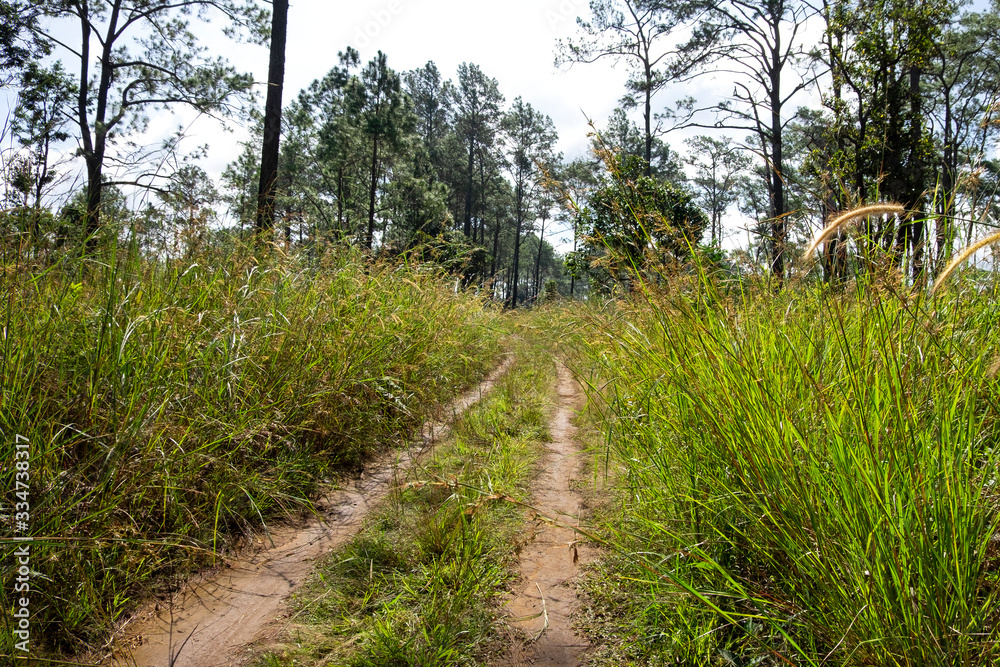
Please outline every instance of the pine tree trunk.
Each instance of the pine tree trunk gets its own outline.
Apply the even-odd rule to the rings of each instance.
[[[535,295],[536,301],[541,292],[540,277],[540,260],[542,252],[542,244],[544,239],[545,223],[548,217],[543,213],[541,228],[539,238],[539,243],[534,270],[534,275]]]
[[[260,179],[259,183],[256,228],[258,236],[273,227],[275,220],[275,186],[277,178],[280,144],[282,100],[289,0],[273,0],[272,22],[267,96],[266,96]]]
[[[375,220],[375,212],[378,177],[378,140],[376,136],[373,140],[373,146],[370,173],[369,212],[368,226],[365,241],[365,245],[366,249],[371,250],[373,246],[373,240]]]
[[[468,165],[468,181],[465,205],[465,215],[463,223],[463,231],[467,238],[471,238],[471,224],[472,212],[474,176],[474,139],[470,138]]]
[[[771,133],[770,140],[771,166],[772,171],[771,178],[771,229],[773,245],[772,258],[772,273],[775,277],[779,287],[783,284],[785,269],[785,256],[787,237],[787,222],[785,218],[785,199],[783,177],[783,154],[781,112],[782,101],[781,96],[781,74],[780,43],[777,38],[781,26],[775,26],[774,33],[776,37],[772,55],[770,78]]]

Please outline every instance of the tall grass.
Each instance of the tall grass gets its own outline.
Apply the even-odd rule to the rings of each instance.
[[[919,299],[860,289],[848,296],[805,290],[779,297],[723,296],[705,284],[698,294],[650,295],[593,315],[577,344],[607,385],[593,395],[603,400],[612,470],[623,482],[624,514],[609,530],[618,552],[613,566],[634,599],[618,607],[643,659],[699,664],[986,665],[997,661],[998,582],[996,421],[999,395],[989,374],[1000,317],[996,294],[939,297],[932,315]]]
[[[358,466],[367,452],[407,437],[432,405],[477,380],[494,363],[499,351],[491,313],[475,297],[454,293],[449,281],[421,267],[371,265],[346,249],[315,266],[296,256],[258,262],[252,254],[209,251],[183,263],[146,261],[126,250],[99,260],[70,260],[45,268],[21,267],[12,261],[3,267],[0,422],[3,438],[1,488],[14,492],[13,441],[17,435],[31,442],[32,612],[34,646],[44,637],[51,649],[75,649],[96,643],[146,589],[170,574],[213,562],[217,553],[229,551],[238,536],[292,510],[304,508],[317,485],[337,471]],[[9,628],[3,628],[0,653],[11,653]],[[11,608],[10,587],[4,586],[0,603]]]

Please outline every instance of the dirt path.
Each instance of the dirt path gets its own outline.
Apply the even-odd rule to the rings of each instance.
[[[540,524],[533,540],[520,552],[521,586],[506,608],[516,620],[513,624],[537,639],[533,644],[513,649],[504,665],[533,665],[576,666],[589,644],[572,630],[571,617],[577,605],[574,581],[580,567],[594,557],[590,549],[576,543],[577,533],[570,526],[578,525],[583,502],[571,486],[580,473],[579,445],[575,440],[576,429],[571,422],[574,414],[583,404],[582,392],[568,369],[560,363],[558,379],[558,407],[550,423],[551,442],[543,462],[543,469],[533,486],[532,505],[541,514],[556,520],[558,524],[546,522]]]
[[[391,454],[368,465],[360,478],[345,488],[330,493],[316,506],[320,514],[303,527],[278,529],[270,535],[275,546],[231,563],[229,567],[211,576],[191,583],[168,605],[161,603],[132,619],[124,629],[114,651],[102,664],[106,667],[219,667],[240,664],[248,655],[248,645],[276,634],[281,630],[285,599],[313,568],[313,562],[350,538],[360,527],[365,516],[386,494],[399,474],[436,441],[446,436],[453,418],[478,401],[510,366],[510,358],[482,383],[447,406],[448,418],[424,424],[422,442],[407,452]]]

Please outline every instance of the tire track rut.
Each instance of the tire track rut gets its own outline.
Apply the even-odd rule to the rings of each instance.
[[[421,442],[405,452],[392,452],[368,464],[360,479],[326,495],[316,506],[318,511],[304,527],[280,527],[270,534],[273,547],[233,560],[227,568],[190,582],[168,603],[155,604],[133,617],[121,630],[113,650],[101,663],[103,667],[227,667],[241,664],[249,657],[251,644],[275,636],[281,629],[286,599],[311,571],[315,560],[347,541],[361,528],[364,518],[386,495],[403,471],[450,431],[450,422],[481,399],[510,367],[512,359],[508,357],[488,378],[447,406],[448,419],[425,423],[421,431]]]
[[[578,543],[577,527],[583,506],[582,498],[572,488],[581,473],[580,449],[572,419],[583,405],[583,394],[569,369],[561,362],[558,371],[558,407],[550,422],[551,439],[532,493],[532,506],[544,520],[537,525],[534,539],[522,549],[519,556],[522,580],[506,610],[513,618],[512,624],[535,639],[532,643],[512,648],[510,655],[500,664],[513,666],[528,665],[577,666],[590,644],[573,631],[572,619],[578,605],[575,581],[581,567],[594,558],[595,552],[591,547]]]

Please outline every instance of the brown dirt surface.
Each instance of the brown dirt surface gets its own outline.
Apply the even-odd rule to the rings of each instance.
[[[479,385],[446,406],[443,418],[423,424],[420,442],[406,452],[392,452],[368,464],[360,478],[326,495],[316,506],[317,511],[304,526],[285,526],[270,532],[270,547],[239,557],[220,570],[190,581],[171,601],[154,603],[128,621],[121,629],[111,654],[103,658],[102,667],[225,667],[242,664],[252,655],[250,646],[279,634],[288,615],[285,600],[312,570],[314,561],[350,539],[360,528],[367,513],[385,497],[402,472],[449,432],[449,421],[480,400],[510,366],[510,358]]]
[[[572,619],[578,605],[575,581],[582,566],[593,560],[597,551],[580,541],[580,534],[576,531],[584,505],[583,499],[573,488],[582,473],[582,463],[573,418],[583,405],[583,394],[569,369],[560,363],[558,377],[558,406],[550,422],[551,440],[532,490],[532,506],[539,516],[534,537],[519,553],[521,581],[507,607],[513,625],[535,640],[529,643],[515,642],[499,664],[506,666],[537,665],[578,666],[589,643],[573,631]]]

